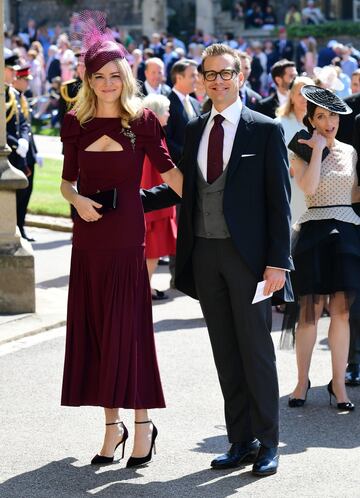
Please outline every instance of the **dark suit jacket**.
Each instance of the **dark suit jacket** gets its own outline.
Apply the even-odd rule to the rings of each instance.
[[[275,50],[277,54],[277,60],[284,59],[292,60],[293,58],[294,50],[294,46],[292,41],[291,40],[287,40],[284,46],[281,51],[280,48],[280,40],[276,40],[274,43]]]
[[[29,142],[29,137],[31,133],[30,123],[26,120],[21,108],[20,95],[15,88],[5,85],[5,97],[6,103],[10,103],[13,95],[15,98],[14,104],[16,107],[18,112],[12,113],[13,108],[9,108],[6,112],[7,119],[12,114],[12,116],[6,124],[6,137],[7,145],[10,147],[11,151],[8,157],[9,162],[15,167],[25,173],[28,172],[26,161],[26,159],[17,154],[16,150],[18,146],[18,141],[21,137]]]
[[[304,57],[306,53],[306,50],[303,45],[299,42],[296,48],[296,52],[295,57],[296,67],[299,74],[301,74],[304,70]]]
[[[170,103],[170,110],[169,108],[170,116],[168,122],[165,128],[166,140],[169,149],[170,155],[175,164],[177,164],[181,156],[184,144],[186,126],[189,120],[188,116],[179,98],[173,90],[168,96]],[[195,99],[190,96],[190,101],[197,116],[200,116],[200,103]]]
[[[168,97],[171,92],[171,88],[167,85],[166,84],[162,84],[161,86],[160,93],[162,95]],[[141,92],[144,96],[148,95],[148,93],[145,86],[145,82],[141,82],[140,86],[140,90]]]
[[[278,97],[276,92],[271,95],[261,100],[258,104],[256,110],[262,114],[271,118],[275,118],[275,112],[276,110],[279,106],[279,102]]]
[[[245,104],[248,108],[253,110],[257,110],[258,103],[262,100],[262,99],[261,95],[253,90],[247,86],[244,86],[241,90],[246,93],[245,94]]]
[[[340,115],[340,120],[338,132],[336,138],[340,141],[344,142],[348,144],[353,145],[354,131],[354,124],[356,116],[360,113],[360,93],[351,95],[345,99],[344,100],[349,106],[353,111],[351,114],[345,115]]]
[[[287,269],[293,269],[292,259],[290,253],[290,210],[289,206],[290,188],[287,159],[287,150],[285,145],[281,126],[256,112],[243,107],[242,114],[236,134],[229,163],[224,193],[223,210],[226,222],[232,239],[243,260],[260,281],[267,265]],[[192,265],[192,254],[194,243],[194,234],[193,219],[196,191],[197,163],[196,159],[203,130],[209,117],[209,113],[192,120],[187,127],[184,150],[179,166],[184,176],[183,193],[178,229],[175,284],[177,288],[192,297],[197,298],[194,281]],[[279,298],[292,299],[291,285],[288,278],[288,284],[279,294]],[[241,157],[247,154],[251,156]]]
[[[352,144],[356,151],[358,155],[357,171],[358,181],[359,186],[360,184],[360,114],[358,114],[355,118],[354,123]]]

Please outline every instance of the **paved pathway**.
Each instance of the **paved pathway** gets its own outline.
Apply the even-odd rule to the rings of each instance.
[[[136,470],[126,469],[123,461],[101,469],[88,465],[91,457],[98,451],[103,429],[101,410],[93,407],[73,408],[59,407],[64,343],[64,326],[0,345],[0,402],[1,410],[0,439],[1,443],[0,496],[6,498],[73,498],[93,496],[103,497],[223,498],[235,496],[254,497],[360,497],[360,474],[358,469],[360,457],[360,389],[351,389],[351,398],[358,406],[356,412],[341,414],[329,406],[325,387],[330,377],[330,359],[325,333],[328,320],[323,319],[311,371],[312,388],[305,408],[296,410],[287,407],[287,397],[295,382],[295,358],[292,351],[277,351],[281,401],[280,469],[277,475],[263,479],[253,478],[249,466],[218,473],[209,469],[209,462],[214,456],[227,448],[221,398],[207,334],[198,303],[175,291],[170,291],[171,299],[154,305],[154,318],[158,355],[167,403],[167,410],[153,410],[152,417],[159,429],[158,453],[148,467]],[[65,320],[66,293],[70,251],[70,234],[31,228],[31,232],[37,240],[35,244],[38,315],[42,316],[54,309]],[[156,277],[156,286],[165,290],[169,280],[166,267],[160,267]],[[0,317],[0,337],[10,325],[11,317]],[[33,320],[35,315],[18,318],[18,334],[22,333],[27,320]],[[279,339],[279,315],[275,314],[273,338],[276,345]],[[131,411],[126,410],[123,417],[132,435],[133,429]],[[125,453],[127,458],[131,450],[131,438]]]

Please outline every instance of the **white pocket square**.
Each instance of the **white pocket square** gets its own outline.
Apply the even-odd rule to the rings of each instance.
[[[256,154],[242,154],[241,157],[243,157],[243,158],[256,156]]]

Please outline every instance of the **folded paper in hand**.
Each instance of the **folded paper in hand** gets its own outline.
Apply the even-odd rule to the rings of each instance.
[[[264,290],[266,283],[266,281],[265,280],[258,283],[256,289],[255,294],[253,299],[252,304],[262,301],[269,298],[273,295],[273,293],[269,293],[271,294],[265,296],[264,294]]]

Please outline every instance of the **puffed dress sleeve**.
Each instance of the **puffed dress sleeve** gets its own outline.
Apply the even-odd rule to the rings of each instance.
[[[79,173],[78,154],[78,140],[81,130],[79,122],[74,114],[70,112],[65,115],[61,130],[61,139],[63,143],[63,148],[64,160],[63,165],[62,178],[70,182],[74,182],[78,180]]]
[[[165,139],[165,134],[155,114],[150,109],[145,109],[143,115],[138,122],[139,132],[141,134],[144,144],[145,152],[153,166],[161,173],[164,173],[175,167],[167,149]]]

